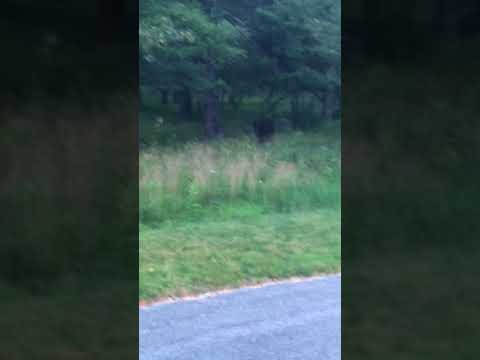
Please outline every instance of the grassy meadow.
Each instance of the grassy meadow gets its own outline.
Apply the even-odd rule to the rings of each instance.
[[[331,125],[314,132],[291,132],[278,134],[271,142],[259,145],[248,133],[242,134],[244,123],[232,121],[227,126],[227,135],[222,141],[204,142],[195,138],[200,124],[193,122],[181,122],[176,127],[166,119],[160,122],[155,117],[144,120],[140,127],[141,142],[151,144],[141,148],[139,161],[140,245],[140,300],[200,293],[209,290],[295,276],[307,276],[340,270],[340,132],[337,125]],[[181,139],[169,143],[172,138]]]

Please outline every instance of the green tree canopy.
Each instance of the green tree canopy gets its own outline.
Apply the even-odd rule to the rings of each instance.
[[[291,99],[293,109],[299,97],[308,95],[315,98],[326,106],[326,94],[334,94],[338,99],[340,82],[340,0],[277,0],[203,1],[141,0],[140,32],[141,80],[143,85],[151,85],[165,91],[183,91],[192,96],[202,105],[207,134],[217,136],[220,119],[219,109],[224,94],[228,93],[232,99],[237,95],[255,95],[263,98],[264,106],[274,113],[278,99]]]

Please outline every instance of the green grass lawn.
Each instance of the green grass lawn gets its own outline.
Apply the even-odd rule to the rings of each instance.
[[[288,133],[277,136],[270,144],[259,145],[247,137],[209,143],[195,142],[164,146],[154,145],[142,150],[140,154],[140,300],[196,294],[212,290],[298,276],[306,276],[340,271],[340,138],[338,128],[327,128],[313,133]]]
[[[200,222],[177,224],[167,224],[157,228],[142,227],[140,235],[140,298],[145,299],[161,296],[178,296],[206,291],[212,289],[257,282],[262,280],[314,275],[318,273],[340,271],[340,219],[338,210],[326,209],[306,212],[297,212],[290,214],[271,214],[249,219],[221,220],[210,219]]]

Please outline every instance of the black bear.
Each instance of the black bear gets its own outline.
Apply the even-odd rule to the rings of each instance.
[[[257,139],[260,143],[264,143],[266,141],[270,140],[273,136],[275,132],[275,126],[274,121],[270,118],[263,118],[256,120],[253,124],[253,128],[255,135]]]

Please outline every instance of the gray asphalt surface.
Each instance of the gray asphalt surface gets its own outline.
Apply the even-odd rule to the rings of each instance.
[[[156,305],[140,309],[140,360],[308,360],[340,360],[341,336],[341,304],[341,279],[339,275],[322,278],[295,283],[282,283],[254,289],[243,289],[209,298],[198,300]]]

